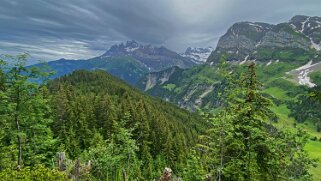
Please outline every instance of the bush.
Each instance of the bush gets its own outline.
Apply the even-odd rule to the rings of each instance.
[[[54,170],[46,167],[42,165],[37,165],[33,167],[25,167],[19,170],[7,169],[0,171],[0,178],[4,180],[8,180],[13,181],[17,180],[32,181],[44,181],[42,180],[51,181],[64,181],[68,180],[66,174],[63,172],[59,172],[58,170]]]
[[[314,137],[312,137],[311,140],[313,141],[317,141],[318,140],[316,136]]]

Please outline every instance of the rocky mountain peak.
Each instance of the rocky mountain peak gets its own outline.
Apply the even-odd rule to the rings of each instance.
[[[210,56],[207,62],[219,62],[220,58],[223,54],[227,55],[228,61],[240,61],[240,62],[249,60],[268,61],[275,58],[283,58],[274,55],[281,51],[292,51],[292,54],[299,53],[299,51],[308,51],[312,48],[321,51],[321,17],[312,17],[300,15],[296,15],[288,22],[282,23],[275,25],[265,23],[253,22],[239,22],[232,25],[224,35],[220,38],[216,48]],[[268,50],[269,54],[266,54]]]
[[[211,47],[204,48],[200,48],[188,47],[185,52],[180,54],[181,56],[186,57],[192,59],[195,63],[200,64],[206,62],[207,59],[211,53],[214,49]]]
[[[295,16],[289,21],[289,23],[296,31],[301,33],[308,37],[311,41],[311,47],[319,51],[320,49],[321,51],[321,17],[314,17],[299,15]]]
[[[150,71],[158,71],[166,69],[173,66],[177,66],[183,68],[187,68],[195,65],[195,63],[190,59],[182,56],[175,52],[170,50],[163,46],[158,47],[148,44],[147,45],[139,43],[133,40],[118,44],[112,46],[106,53],[101,56],[101,58],[108,57],[120,57],[124,56],[134,58],[137,62],[145,67]]]
[[[139,47],[139,45],[137,41],[133,40],[129,41],[126,42],[126,47]]]
[[[126,43],[122,43],[111,46],[111,48],[102,56],[119,56],[126,55],[130,54],[135,51],[141,47],[143,46],[139,44],[139,43],[134,40],[130,40],[132,41],[127,41]]]

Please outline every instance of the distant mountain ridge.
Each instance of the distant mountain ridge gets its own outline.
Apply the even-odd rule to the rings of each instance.
[[[249,61],[247,60],[267,61],[280,59],[289,60],[308,52],[312,50],[319,51],[321,50],[321,17],[313,17],[298,15],[292,18],[289,22],[282,23],[275,25],[265,23],[249,22],[239,22],[230,27],[226,33],[220,38],[216,48],[207,60],[208,63],[218,63],[222,55],[226,56],[228,61]],[[286,52],[286,55],[279,54],[280,51]],[[312,55],[308,58],[313,59]]]
[[[72,72],[76,70],[82,69],[89,70],[94,70],[98,69],[103,70],[111,74],[124,80],[130,84],[135,84],[145,74],[151,72],[155,72],[164,70],[172,67],[189,68],[197,64],[190,58],[184,57],[175,52],[170,50],[163,46],[157,47],[150,45],[144,45],[137,42],[133,40],[134,41],[128,41],[125,43],[121,43],[113,46],[107,51],[103,55],[89,59],[85,60],[70,60],[62,59],[54,61],[48,62],[49,67],[53,69],[56,73],[53,78],[61,76]],[[32,66],[40,66],[38,64]]]
[[[196,64],[188,58],[186,58],[173,51],[170,50],[163,46],[157,47],[150,45],[146,45],[140,44],[133,40],[131,41],[127,41],[126,43],[122,43],[117,45],[113,45],[108,51],[100,57],[111,57],[126,56],[130,56],[136,59],[150,71],[159,71],[164,70],[171,67],[176,66],[183,68],[187,68],[191,67]]]

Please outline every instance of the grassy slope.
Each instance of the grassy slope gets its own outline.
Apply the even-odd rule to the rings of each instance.
[[[305,88],[296,84],[291,77],[285,73],[307,63],[307,61],[297,61],[298,63],[279,62],[277,63],[273,62],[268,67],[266,63],[257,64],[257,77],[263,84],[264,88],[263,93],[270,95],[273,100],[279,104],[275,105],[271,108],[280,118],[280,121],[275,125],[281,129],[284,128],[293,128],[294,130],[295,118],[289,117],[290,111],[287,107],[286,102],[296,100],[297,95],[303,92]],[[196,97],[205,91],[200,87],[204,85],[208,86],[213,84],[219,78],[215,67],[203,66],[199,66],[185,70],[182,75],[176,76],[176,78],[153,90],[159,96],[158,92],[166,92],[167,96],[172,95],[178,100],[183,99],[190,89],[196,87],[196,91],[193,96]],[[317,172],[321,169],[321,142],[315,141],[310,141],[306,147],[307,150],[313,158],[319,158],[318,168],[312,169],[311,172],[314,176],[314,180],[318,180],[315,178],[321,178],[321,173]],[[308,131],[312,137],[316,136],[317,138],[321,138],[321,133],[318,133],[312,124],[307,123],[297,124],[296,125],[301,127]],[[204,98],[202,102],[206,105],[201,108],[207,110],[207,102],[213,101],[216,95],[210,94]],[[241,69],[245,69],[245,66],[242,66]],[[218,110],[217,109],[212,111],[214,112]],[[212,91],[216,92],[217,90]],[[212,105],[208,107],[214,106]]]
[[[286,104],[282,104],[278,105],[274,105],[271,109],[278,115],[280,119],[278,123],[276,123],[276,126],[281,129],[284,128],[293,128],[293,130],[295,126],[295,122],[297,127],[301,127],[307,131],[311,136],[312,137],[316,136],[317,138],[321,138],[321,133],[316,131],[316,130],[311,123],[296,123],[295,119],[294,118],[287,116],[290,114],[290,110],[288,109]],[[308,152],[310,154],[311,158],[318,158],[319,160],[318,165],[316,168],[312,168],[311,171],[312,176],[313,174],[313,180],[317,180],[321,178],[321,142],[319,141],[309,141],[306,146],[305,148]],[[269,87],[262,92],[264,92],[280,100],[288,101],[291,100],[295,100],[295,97],[292,97],[288,96],[287,91],[278,87]]]

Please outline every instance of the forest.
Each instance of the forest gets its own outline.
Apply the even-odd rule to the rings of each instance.
[[[15,56],[2,56],[0,63],[0,180],[111,180],[115,181],[136,180],[240,180],[311,180],[309,169],[316,165],[316,160],[310,158],[304,148],[310,137],[303,129],[279,129],[272,124],[278,120],[277,115],[270,109],[273,103],[262,91],[263,85],[258,81],[255,64],[251,62],[243,72],[233,72],[227,62],[223,61],[219,65],[219,74],[222,78],[220,82],[221,88],[218,97],[221,107],[217,112],[211,113],[199,111],[189,112],[158,98],[151,97],[103,71],[98,70],[92,71],[78,70],[72,73],[53,80],[47,79],[54,74],[44,67],[26,67],[27,54]],[[300,98],[301,102],[293,108],[300,110],[319,123],[317,107],[320,103],[321,97],[320,90],[316,88]],[[305,115],[298,112],[293,116],[298,119]]]

